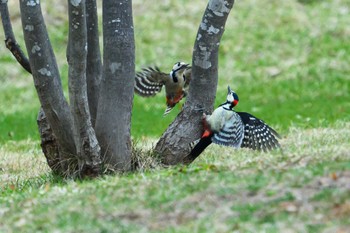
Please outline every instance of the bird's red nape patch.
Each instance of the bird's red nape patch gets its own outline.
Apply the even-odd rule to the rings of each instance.
[[[234,100],[233,103],[234,107],[235,106],[237,105],[239,101],[238,100]]]

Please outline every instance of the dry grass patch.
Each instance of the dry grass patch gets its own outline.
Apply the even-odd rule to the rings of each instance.
[[[25,182],[31,179],[37,178],[44,175],[48,174],[50,171],[45,158],[42,154],[41,150],[37,147],[37,143],[30,141],[22,141],[20,142],[10,142],[6,144],[1,146],[0,151],[1,158],[0,161],[0,172],[1,188],[4,188],[10,185],[10,188],[18,188]]]

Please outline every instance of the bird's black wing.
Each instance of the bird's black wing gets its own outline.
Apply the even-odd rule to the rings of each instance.
[[[161,91],[163,86],[169,79],[169,74],[160,71],[158,67],[146,67],[148,68],[143,68],[141,71],[136,73],[135,80],[135,85],[134,87],[135,93],[141,96],[146,97],[150,97],[155,95]]]
[[[244,136],[241,147],[245,147],[250,148],[256,150],[261,150],[266,151],[271,150],[277,148],[281,148],[277,138],[281,138],[276,131],[269,126],[263,121],[248,113],[244,112],[236,112],[241,118],[244,125]]]

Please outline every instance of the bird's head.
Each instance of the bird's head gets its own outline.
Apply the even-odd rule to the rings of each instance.
[[[239,98],[237,94],[233,91],[231,89],[229,85],[228,87],[228,92],[227,96],[226,103],[230,103],[232,107],[234,107],[238,104],[239,100]]]
[[[173,79],[181,77],[184,71],[188,66],[189,68],[189,64],[182,62],[179,62],[175,63],[170,73],[170,77],[174,78]]]

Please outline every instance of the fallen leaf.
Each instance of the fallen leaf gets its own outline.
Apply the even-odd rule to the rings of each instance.
[[[331,178],[334,180],[337,180],[338,178],[337,174],[334,172],[331,174]]]
[[[298,211],[299,207],[295,202],[282,202],[281,204],[280,202],[280,207],[285,211],[287,212],[294,213]]]

